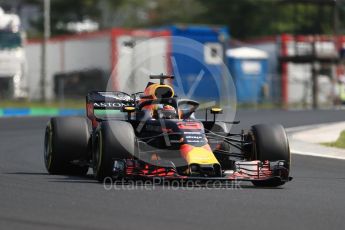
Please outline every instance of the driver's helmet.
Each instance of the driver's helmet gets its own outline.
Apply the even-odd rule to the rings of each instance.
[[[153,108],[153,118],[156,119],[174,119],[178,117],[177,114],[176,110],[173,106],[169,105],[158,105]]]

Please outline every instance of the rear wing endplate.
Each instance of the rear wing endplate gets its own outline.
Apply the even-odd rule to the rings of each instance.
[[[133,106],[135,102],[135,99],[128,94],[123,92],[117,91],[92,91],[87,94],[86,99],[86,109],[87,117],[91,119],[95,119],[94,111],[95,109],[102,110],[119,110],[121,111],[124,106]]]

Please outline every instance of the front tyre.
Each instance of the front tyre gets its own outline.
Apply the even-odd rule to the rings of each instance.
[[[283,160],[287,163],[287,168],[289,171],[291,161],[289,145],[287,136],[285,131],[282,125],[276,124],[271,125],[265,124],[253,125],[251,131],[252,138],[254,142],[254,159],[262,161],[268,160],[269,161],[276,161]],[[261,181],[253,181],[254,186],[267,187],[278,187],[286,183],[278,179],[277,180]]]
[[[94,138],[93,151],[93,169],[94,175],[97,180],[101,182],[106,178],[112,178],[115,176],[119,179],[124,176],[125,165],[123,165],[122,172],[114,176],[114,165],[115,161],[124,162],[123,160],[132,158],[135,153],[135,134],[132,126],[130,123],[122,121],[106,121],[101,123],[101,125]]]

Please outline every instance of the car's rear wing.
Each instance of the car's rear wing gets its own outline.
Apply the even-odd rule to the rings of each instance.
[[[135,102],[135,98],[134,98],[128,94],[118,91],[92,91],[87,94],[86,99],[86,109],[87,117],[92,120],[98,118],[95,114],[95,110],[104,110],[106,113],[106,110],[113,111],[118,111],[118,112],[122,111],[123,107],[128,106],[133,106]]]

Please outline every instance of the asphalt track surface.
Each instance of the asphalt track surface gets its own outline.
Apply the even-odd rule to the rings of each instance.
[[[107,191],[103,185],[95,182],[90,176],[85,178],[48,175],[44,169],[42,148],[44,128],[48,118],[0,118],[0,229],[159,229],[324,229],[344,229],[345,223],[345,161],[321,158],[293,155],[292,175],[295,180],[277,189],[259,189],[243,183],[238,187],[221,188],[158,186],[139,186],[135,189],[117,187]],[[287,127],[345,120],[345,111],[240,111],[237,115],[243,122],[239,127],[248,128],[251,124],[265,122],[282,123]]]

